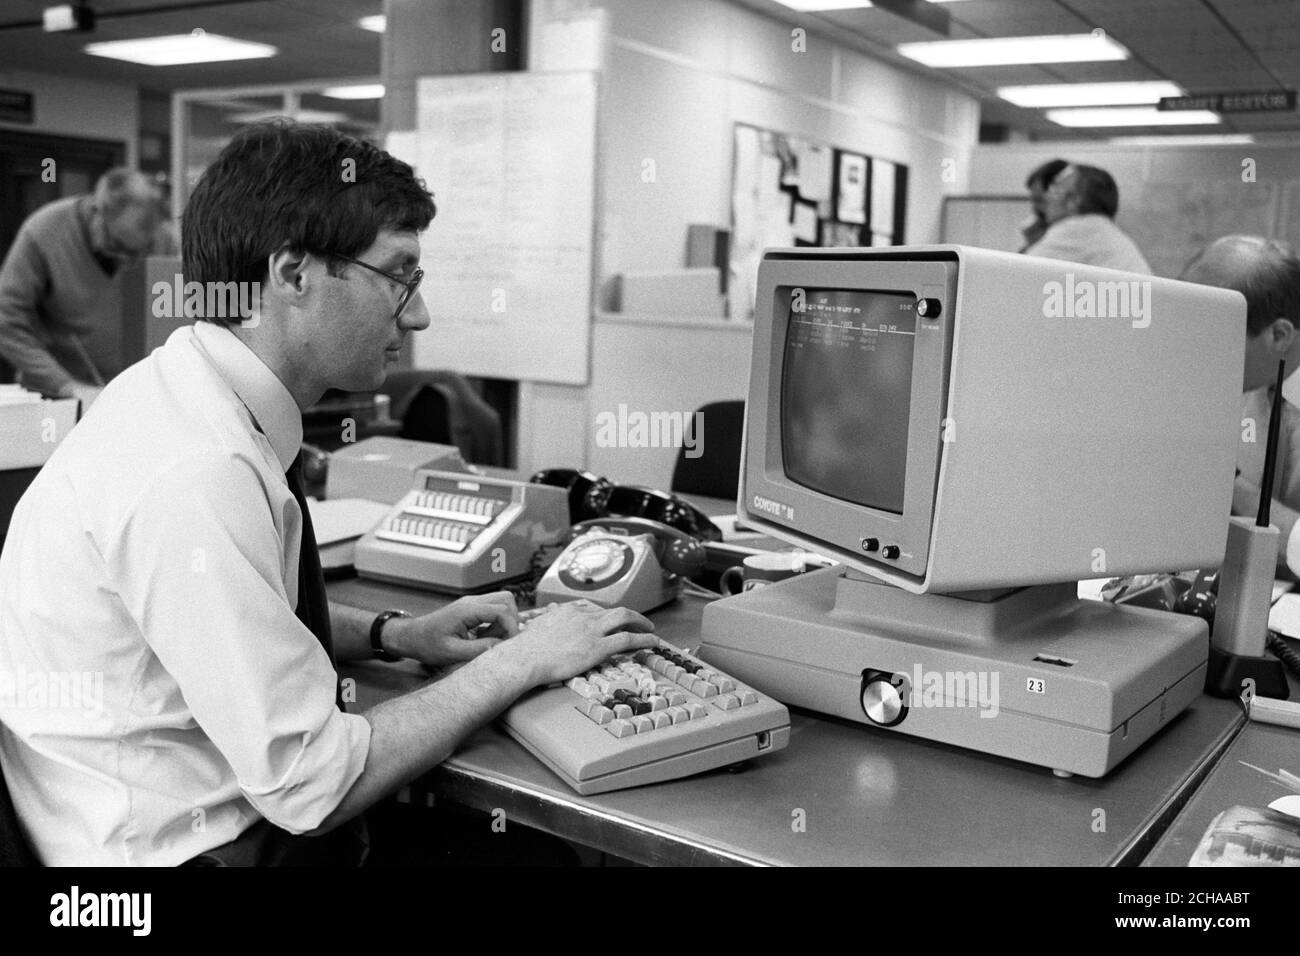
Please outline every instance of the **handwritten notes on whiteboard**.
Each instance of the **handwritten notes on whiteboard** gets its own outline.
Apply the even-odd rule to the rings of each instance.
[[[423,298],[433,320],[429,329],[414,336],[415,366],[455,369],[463,374],[582,385],[588,380],[593,238],[596,87],[592,72],[539,74],[509,73],[421,78],[418,85],[416,168],[435,197],[438,214],[422,238]]]

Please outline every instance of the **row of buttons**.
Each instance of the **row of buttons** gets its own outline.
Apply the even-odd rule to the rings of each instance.
[[[692,704],[672,707],[646,715],[641,715],[628,718],[618,718],[607,708],[594,701],[589,703],[584,713],[616,738],[622,738],[707,717],[709,712],[702,704]]]
[[[886,545],[881,549],[879,539],[871,537],[861,539],[860,545],[863,551],[872,552],[879,550],[882,557],[889,560],[897,559],[900,555],[901,551],[900,547],[896,545]]]
[[[413,504],[419,507],[448,512],[459,512],[471,515],[492,516],[501,507],[501,502],[488,498],[457,494],[433,492],[420,492],[415,495]]]
[[[466,544],[476,536],[478,529],[464,525],[421,518],[408,517],[403,514],[392,518],[387,524],[388,529],[399,533],[436,539],[459,544]]]
[[[700,697],[707,699],[722,694],[729,694],[738,690],[735,681],[726,675],[709,668],[705,665],[672,651],[662,649],[658,651],[640,651],[636,656],[654,672],[662,675]]]

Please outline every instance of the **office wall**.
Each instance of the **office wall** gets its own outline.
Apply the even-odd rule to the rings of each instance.
[[[791,27],[724,0],[604,0],[532,0],[530,67],[539,61],[548,28],[602,9],[608,34],[601,85],[597,172],[596,307],[609,303],[614,277],[625,271],[672,269],[684,265],[687,226],[693,222],[729,226],[733,126],[745,122],[862,151],[910,166],[907,241],[937,241],[942,193],[963,192],[978,128],[978,103],[955,87],[885,64],[810,33],[805,52],[793,52]],[[617,412],[619,377],[642,411],[680,412],[713,400],[744,397],[749,337],[744,329],[728,336],[712,358],[678,344],[715,341],[717,336],[686,336],[669,323],[649,337],[643,327],[598,321],[593,326],[593,382],[586,388],[524,386],[520,458],[523,467],[564,464],[581,449],[584,461],[621,481],[665,485],[676,452],[624,454],[595,446],[595,421],[602,412]]]
[[[687,224],[704,222],[729,227],[734,124],[741,122],[802,136],[909,165],[908,242],[936,242],[943,191],[964,191],[968,156],[977,139],[978,107],[974,99],[954,87],[880,62],[814,34],[807,36],[805,52],[794,52],[791,27],[724,0],[606,0],[609,40],[600,120],[605,146],[601,154],[600,291],[606,297],[611,278],[626,270],[670,268],[683,265]],[[955,182],[943,183],[944,158],[950,159]],[[651,162],[655,181],[644,180]]]
[[[126,142],[127,165],[137,165],[139,130],[139,93],[135,86],[19,70],[0,70],[0,86],[34,92],[34,124],[0,123],[0,129]]]
[[[971,157],[970,191],[977,194],[1023,194],[1025,175],[1039,164],[1056,156],[1105,168],[1115,177],[1121,197],[1117,223],[1134,238],[1157,274],[1176,277],[1195,252],[1217,236],[1239,232],[1277,236],[1300,242],[1300,152],[1295,145],[1159,146],[1141,147],[1104,144],[1036,144],[979,145]]]

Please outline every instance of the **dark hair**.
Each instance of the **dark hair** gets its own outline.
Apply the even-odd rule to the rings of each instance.
[[[259,282],[266,279],[269,255],[282,248],[329,255],[355,256],[373,244],[381,228],[418,232],[426,229],[436,212],[432,196],[410,166],[373,145],[326,126],[279,120],[249,126],[233,139],[203,175],[189,198],[182,220],[183,271],[188,282]]]
[[[1060,159],[1053,159],[1042,164],[1033,170],[1025,181],[1026,189],[1033,189],[1036,185],[1045,190],[1061,171],[1068,165],[1067,161]]]
[[[1079,203],[1078,214],[1099,213],[1113,219],[1117,212],[1119,200],[1118,189],[1113,177],[1106,171],[1096,167],[1076,164],[1072,168],[1077,171],[1072,190]]]
[[[1182,278],[1236,290],[1245,297],[1247,305],[1247,331],[1251,337],[1265,331],[1277,318],[1286,318],[1300,330],[1300,260],[1291,244],[1281,240],[1249,236],[1233,236],[1217,240],[1199,252],[1183,270]],[[1220,253],[1225,244],[1236,246],[1232,258],[1225,261]],[[1243,248],[1247,244],[1255,246],[1252,254]]]

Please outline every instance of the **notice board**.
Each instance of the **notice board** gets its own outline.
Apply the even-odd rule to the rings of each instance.
[[[453,369],[467,375],[579,385],[588,383],[592,274],[595,165],[596,79],[592,72],[502,73],[420,78],[413,163],[435,197],[438,213],[422,239],[423,297],[433,320],[429,329],[413,336],[415,367]]]

